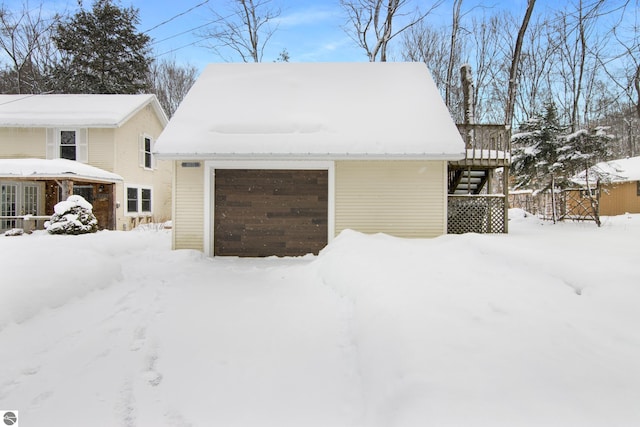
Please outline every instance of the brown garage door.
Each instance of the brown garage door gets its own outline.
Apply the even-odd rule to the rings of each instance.
[[[311,253],[317,254],[327,243],[328,211],[328,172],[324,170],[237,170],[215,169],[214,255],[239,256],[296,256]]]

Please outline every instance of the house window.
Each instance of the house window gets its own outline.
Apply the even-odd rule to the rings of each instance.
[[[127,213],[137,213],[138,211],[138,189],[136,188],[127,188]]]
[[[152,164],[151,143],[151,139],[149,138],[144,138],[144,164],[145,168],[150,169],[152,168]]]
[[[139,149],[139,160],[140,166],[146,169],[152,170],[154,167],[154,157],[152,153],[154,144],[153,140],[150,136],[146,135],[142,135],[140,138]]]
[[[130,215],[139,214],[150,214],[152,211],[152,191],[150,188],[132,187],[127,187],[126,194],[126,213]]]
[[[59,158],[77,161],[83,163],[88,163],[88,129],[84,128],[70,129],[48,128],[46,131],[46,159],[59,159]]]
[[[636,182],[637,186],[637,196],[640,196],[640,181],[638,181]]]
[[[76,160],[76,132],[73,130],[64,130],[60,132],[60,148],[59,157],[65,159],[72,160]]]
[[[143,189],[145,188],[141,189],[141,211],[144,212],[151,212],[151,190],[149,189]]]
[[[73,190],[73,194],[75,195],[79,195],[85,199],[88,203],[93,204],[93,186],[89,185],[74,185]]]

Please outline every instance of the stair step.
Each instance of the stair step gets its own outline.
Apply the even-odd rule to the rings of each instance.
[[[462,172],[462,176],[465,177],[471,175],[469,176],[476,177],[484,177],[486,174],[486,172],[482,170],[481,171],[471,170],[473,171],[463,170]]]

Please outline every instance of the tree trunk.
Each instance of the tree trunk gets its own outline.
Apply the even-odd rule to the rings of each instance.
[[[527,9],[517,36],[512,59],[509,75],[509,82],[506,107],[505,110],[505,123],[509,128],[511,126],[513,118],[516,95],[518,71],[521,51],[525,33],[533,11],[535,0],[527,0]]]
[[[460,18],[460,12],[462,0],[455,0],[453,7],[453,14],[452,29],[450,47],[450,52],[445,89],[445,103],[449,110],[452,112],[451,93],[453,82],[453,75],[455,55],[455,49]]]

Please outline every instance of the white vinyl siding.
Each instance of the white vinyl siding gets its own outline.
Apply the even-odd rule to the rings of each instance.
[[[203,161],[199,167],[181,167],[182,161],[178,161],[175,165],[174,184],[174,202],[173,225],[173,249],[192,249],[204,251],[204,163]]]
[[[446,233],[446,162],[442,161],[336,161],[335,218],[335,231],[338,235],[343,229],[352,229],[366,233],[385,233],[400,237],[435,237]]]

